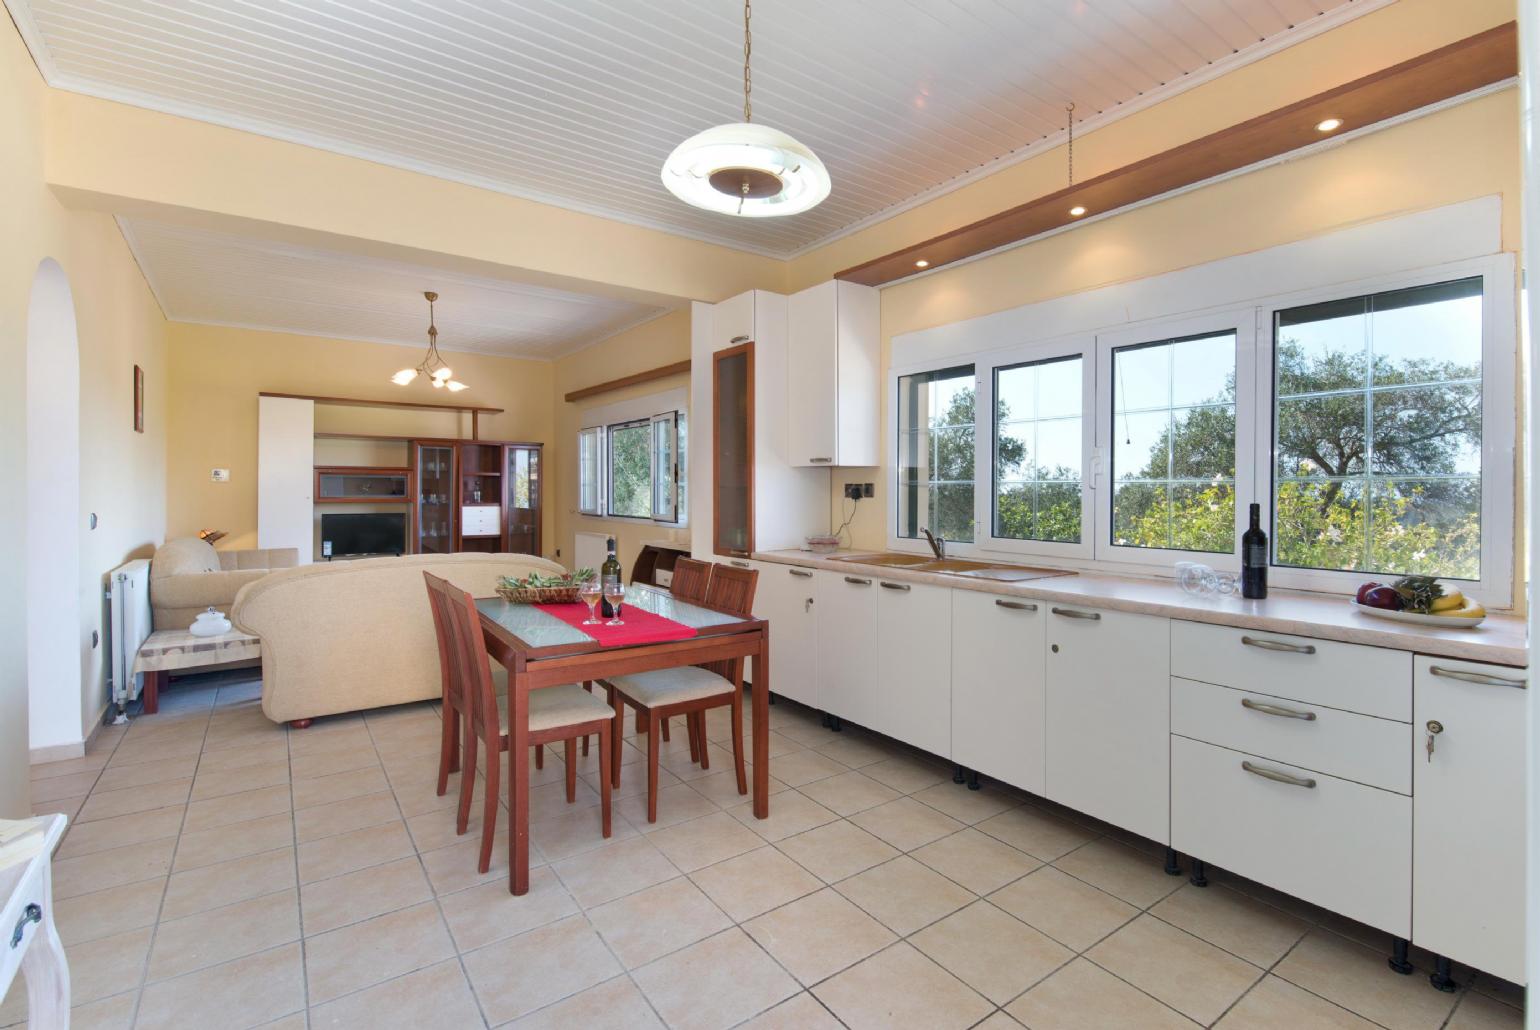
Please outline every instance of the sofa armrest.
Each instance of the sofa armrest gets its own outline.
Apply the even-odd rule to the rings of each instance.
[[[245,570],[213,572],[161,578],[152,584],[152,604],[159,608],[202,608],[210,606],[227,610],[242,586],[267,576],[267,570]]]
[[[226,550],[217,552],[222,571],[250,570],[268,570],[294,567],[298,565],[298,548],[258,548],[251,549]]]

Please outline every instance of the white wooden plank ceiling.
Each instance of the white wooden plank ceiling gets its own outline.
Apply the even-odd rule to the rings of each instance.
[[[232,326],[425,347],[429,312],[423,290],[439,292],[436,314],[441,349],[513,357],[552,359],[661,313],[664,309],[626,301],[501,280],[450,273],[439,269],[135,219],[118,220],[168,320]]]
[[[758,0],[754,20],[754,118],[793,134],[820,154],[834,180],[832,197],[809,213],[782,219],[739,219],[694,210],[673,198],[658,181],[662,161],[680,140],[709,126],[741,118],[741,4],[728,0],[5,0],[52,85],[235,127],[763,253],[786,257],[1059,138],[1067,100],[1092,125],[1391,0]]]

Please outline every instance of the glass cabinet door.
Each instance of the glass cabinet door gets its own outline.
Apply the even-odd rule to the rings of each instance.
[[[505,450],[505,479],[508,528],[507,548],[510,553],[541,554],[541,448],[537,445],[510,445]]]
[[[415,463],[417,494],[417,552],[445,554],[454,552],[454,514],[455,454],[453,446],[420,444],[415,449]]]
[[[714,508],[714,552],[730,556],[747,557],[754,549],[753,502],[753,346],[752,342],[717,352],[713,357],[713,413],[714,453],[713,476]]]

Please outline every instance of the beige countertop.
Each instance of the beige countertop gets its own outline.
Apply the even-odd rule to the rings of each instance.
[[[1312,593],[1274,590],[1266,600],[1248,600],[1237,597],[1197,597],[1186,594],[1171,580],[1084,573],[1011,583],[978,580],[960,576],[830,560],[869,552],[854,551],[822,556],[806,550],[755,552],[752,559],[907,582],[1093,607],[1402,650],[1437,656],[1515,666],[1528,665],[1527,624],[1523,618],[1491,614],[1478,626],[1467,629],[1449,629],[1373,619],[1352,609],[1350,599]]]

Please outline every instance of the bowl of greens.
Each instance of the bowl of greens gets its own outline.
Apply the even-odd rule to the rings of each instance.
[[[569,574],[549,575],[536,572],[521,578],[504,576],[500,578],[496,590],[499,596],[513,603],[576,603],[581,583],[597,579],[597,575],[592,568],[583,568]]]

